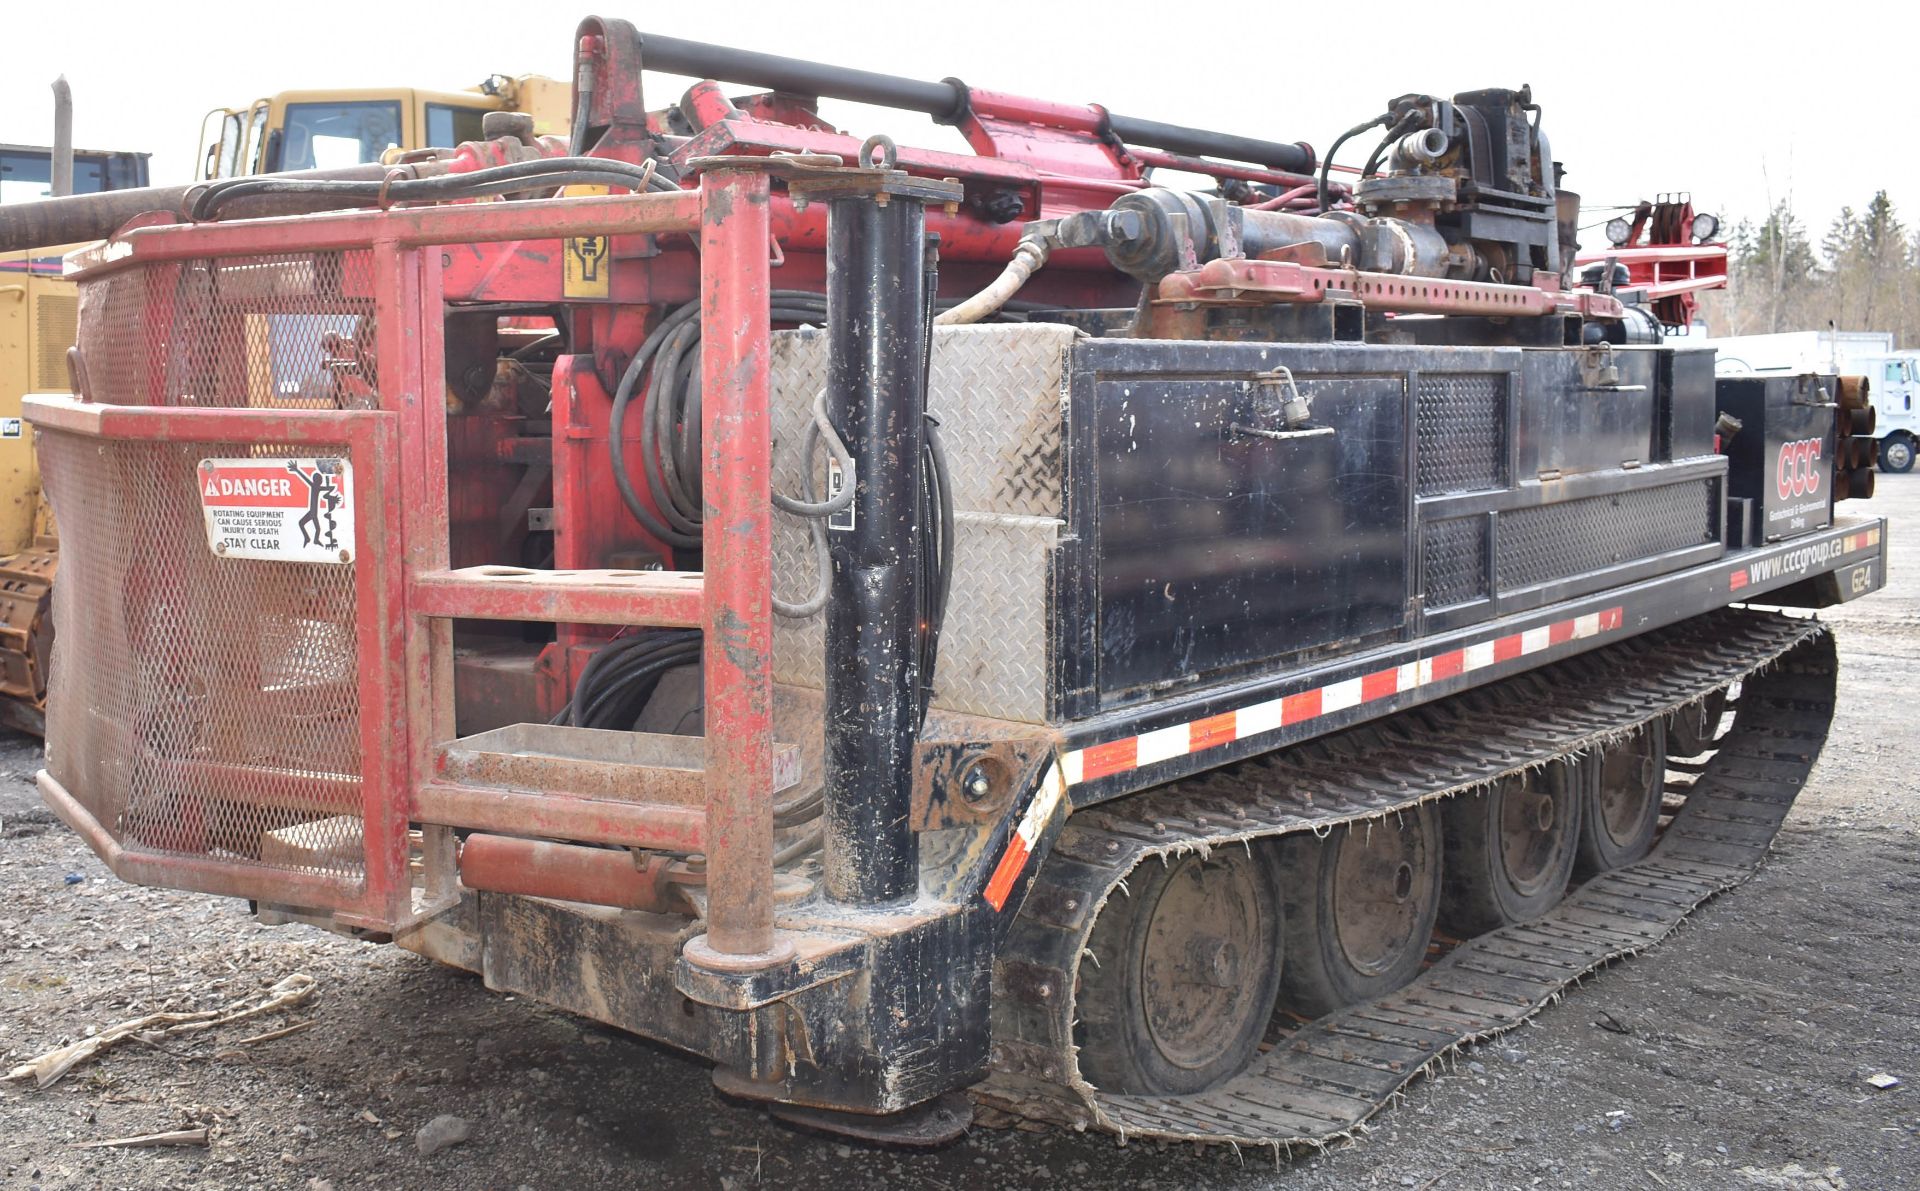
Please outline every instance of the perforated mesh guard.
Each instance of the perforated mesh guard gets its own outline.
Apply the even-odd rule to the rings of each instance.
[[[1716,540],[1713,505],[1715,490],[1711,480],[1678,483],[1513,510],[1500,515],[1497,574],[1502,593],[1707,544]]]
[[[185,442],[103,438],[43,428],[37,436],[44,486],[62,527],[61,571],[54,598],[55,641],[48,715],[49,771],[126,850],[355,880],[365,875],[356,566],[222,558],[209,548],[198,486],[197,464],[208,458],[293,458],[313,455],[313,446],[254,441]],[[88,397],[107,404],[327,409],[375,405],[370,256],[355,252],[138,265],[82,283],[79,338]]]
[[[78,341],[89,398],[113,404],[197,407],[368,408],[375,406],[373,266],[368,250],[159,262],[117,271],[82,283]]]
[[[44,479],[62,526],[62,564],[54,598],[55,638],[48,714],[49,770],[129,850],[207,856],[339,875],[363,872],[354,567],[222,559],[208,548],[196,486],[196,466],[201,458],[298,454],[298,448],[251,444],[102,442],[45,431],[38,438]]]
[[[1484,515],[1426,523],[1422,529],[1423,587],[1428,609],[1448,607],[1487,596],[1487,519]]]
[[[1505,486],[1507,379],[1504,374],[1422,375],[1417,388],[1418,492],[1422,496],[1493,489]]]

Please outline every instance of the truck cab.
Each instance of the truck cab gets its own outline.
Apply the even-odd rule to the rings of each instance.
[[[1907,472],[1914,466],[1916,446],[1920,441],[1920,412],[1915,409],[1916,390],[1920,390],[1920,351],[1908,350],[1882,358],[1868,374],[1873,377],[1872,399],[1877,419],[1876,433],[1881,470],[1895,473]]]

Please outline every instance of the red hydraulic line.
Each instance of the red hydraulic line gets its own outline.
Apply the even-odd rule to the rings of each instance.
[[[1313,184],[1315,180],[1307,175],[1206,159],[1128,145],[1125,152],[1141,164],[1154,167],[1226,178],[1232,178],[1289,187]],[[1349,191],[1344,183],[1331,183],[1330,190],[1344,197]],[[1343,169],[1337,165],[1332,168],[1337,172]]]

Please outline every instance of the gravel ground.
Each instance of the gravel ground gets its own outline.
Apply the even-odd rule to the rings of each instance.
[[[1884,477],[1875,509],[1893,516],[1893,587],[1830,614],[1839,627],[1844,699],[1832,741],[1760,876],[1703,908],[1672,943],[1600,974],[1522,1029],[1466,1054],[1452,1071],[1422,1081],[1364,1137],[1328,1153],[1278,1165],[1266,1154],[1118,1144],[1108,1137],[982,1130],[934,1154],[849,1146],[776,1126],[759,1110],[718,1100],[703,1063],[525,1001],[486,992],[475,979],[398,950],[359,944],[303,927],[262,928],[236,902],[122,885],[40,807],[31,785],[38,745],[22,738],[0,742],[0,1068],[154,1009],[204,1009],[257,993],[295,971],[315,977],[319,996],[293,1013],[116,1049],[43,1093],[0,1084],[0,1187],[502,1188],[999,1187],[1668,1187],[1881,1188],[1920,1184],[1914,1136],[1920,1128],[1920,837],[1904,711],[1920,670],[1920,551],[1900,530],[1920,523],[1920,478]],[[200,1125],[213,1127],[210,1147],[80,1150],[84,1142]],[[423,1157],[415,1131],[445,1113],[470,1123],[466,1141]],[[242,1041],[299,1021],[312,1024],[282,1038]],[[1867,1081],[1883,1072],[1903,1082],[1882,1091]]]

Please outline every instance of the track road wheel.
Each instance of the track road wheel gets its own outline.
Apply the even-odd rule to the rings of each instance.
[[[1728,701],[1728,691],[1723,688],[1673,713],[1666,721],[1667,740],[1666,751],[1669,756],[1680,758],[1696,757],[1712,747],[1724,716]]]
[[[1441,893],[1442,847],[1437,810],[1431,805],[1422,805],[1386,819],[1338,828],[1322,840],[1307,832],[1286,838],[1281,848],[1281,880],[1284,903],[1284,947],[1280,1007],[1304,1018],[1316,1018],[1396,990],[1418,975],[1435,923]]]
[[[1636,862],[1650,851],[1660,815],[1664,791],[1668,734],[1665,720],[1655,720],[1628,736],[1606,745],[1584,769],[1587,800],[1581,820],[1575,872],[1585,878]]]
[[[1077,1037],[1082,1075],[1102,1091],[1125,1094],[1178,1095],[1202,1091],[1238,1074],[1251,1060],[1271,1018],[1280,978],[1281,901],[1271,849],[1223,845],[1204,858],[1199,853],[1144,861],[1100,910],[1080,972]]]
[[[1443,810],[1444,862],[1440,924],[1451,933],[1465,938],[1542,916],[1560,900],[1571,878],[1579,836],[1584,767],[1561,762],[1499,781],[1479,793],[1456,796]]]

